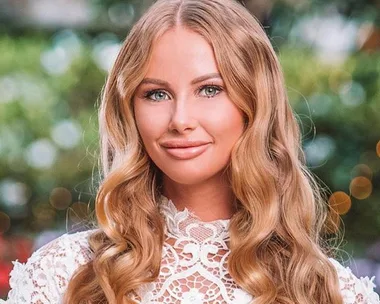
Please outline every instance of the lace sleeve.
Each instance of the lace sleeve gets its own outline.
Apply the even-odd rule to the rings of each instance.
[[[330,257],[330,260],[336,269],[339,279],[340,288],[343,296],[344,304],[380,304],[379,296],[374,290],[375,286],[374,281],[375,277],[370,278],[366,277],[358,278],[354,275],[349,267],[345,267],[335,260]]]
[[[88,262],[91,257],[87,239],[91,231],[85,231],[73,234],[66,234],[49,243],[33,253],[25,264],[20,263],[16,260],[14,263],[14,267],[10,274],[10,278],[9,282],[11,289],[8,295],[8,301],[0,301],[0,303],[13,304],[47,304],[60,303],[68,282],[73,273],[79,266]]]

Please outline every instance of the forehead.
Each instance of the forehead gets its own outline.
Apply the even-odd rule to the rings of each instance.
[[[153,44],[152,52],[150,61],[148,65],[148,76],[154,74],[164,74],[178,73],[176,77],[180,76],[187,71],[196,75],[206,71],[211,72],[216,72],[218,71],[212,47],[207,40],[197,33],[188,29],[181,27],[177,27],[167,31],[155,40]]]

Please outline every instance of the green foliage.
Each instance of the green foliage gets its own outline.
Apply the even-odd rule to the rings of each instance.
[[[304,132],[304,145],[314,141],[318,135],[326,135],[330,137],[335,146],[334,153],[322,163],[311,167],[313,171],[332,191],[343,191],[350,195],[350,183],[354,177],[363,175],[371,179],[373,188],[370,197],[360,200],[351,195],[352,205],[348,213],[343,216],[345,227],[345,235],[351,245],[357,249],[356,253],[360,252],[369,244],[379,237],[380,225],[380,190],[378,186],[380,181],[380,155],[376,155],[376,146],[380,139],[380,54],[360,52],[352,55],[342,65],[331,65],[323,64],[313,55],[312,51],[284,45],[280,50],[280,58],[285,74],[290,101],[300,120]],[[368,166],[370,172],[361,172],[357,170],[359,164]],[[348,100],[356,100],[357,104]]]
[[[96,168],[97,160],[98,135],[96,102],[105,79],[105,73],[98,68],[92,59],[90,45],[85,45],[79,54],[71,63],[65,72],[61,74],[49,74],[43,67],[41,63],[42,54],[51,47],[50,40],[32,37],[11,38],[3,35],[0,39],[0,51],[2,55],[0,62],[0,85],[2,92],[0,104],[0,182],[8,180],[20,182],[27,188],[26,195],[28,201],[26,205],[20,204],[11,205],[3,194],[0,208],[11,216],[12,220],[11,231],[21,230],[34,231],[50,228],[57,228],[65,225],[67,210],[54,210],[49,201],[50,192],[56,187],[65,187],[72,192],[72,202],[78,201],[89,202],[93,197],[92,180],[93,172]],[[28,163],[26,155],[30,145],[41,139],[47,140],[56,150],[55,162],[48,168],[38,168],[32,166]],[[71,148],[65,148],[54,142],[52,132],[57,123],[67,121],[80,126],[78,144]],[[39,214],[33,211],[41,204],[54,211],[49,218],[38,218]],[[43,159],[44,155],[36,156]]]

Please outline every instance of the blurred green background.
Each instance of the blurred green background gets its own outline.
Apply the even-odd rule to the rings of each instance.
[[[93,210],[94,198],[99,179],[98,166],[97,101],[108,72],[129,29],[153,1],[75,0],[6,0],[0,2],[0,298],[5,297],[9,289],[8,276],[15,258],[24,263],[32,251],[69,230],[81,229],[83,222]],[[248,0],[243,3],[263,24],[278,54],[284,69],[289,97],[303,130],[303,143],[309,166],[331,192],[330,203],[341,215],[345,237],[341,248],[354,259],[349,262],[356,275],[375,275],[380,286],[380,12],[380,1],[328,0]]]

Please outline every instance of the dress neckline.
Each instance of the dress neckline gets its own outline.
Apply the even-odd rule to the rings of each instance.
[[[229,229],[230,219],[219,219],[207,222],[202,220],[190,210],[188,208],[184,208],[184,210],[178,210],[172,200],[161,194],[159,208],[160,212],[165,219],[166,227],[166,233],[168,237],[192,239],[198,242],[206,242],[219,240],[222,241],[229,239]]]

